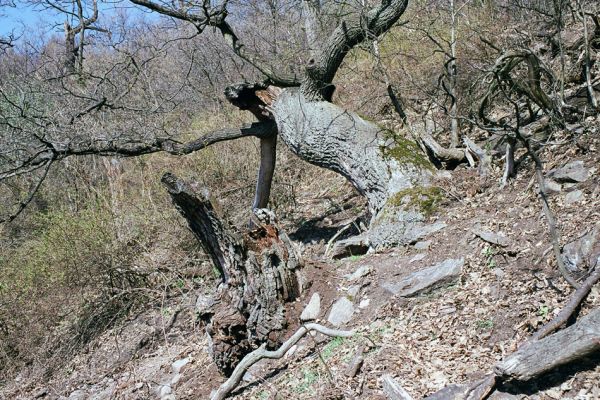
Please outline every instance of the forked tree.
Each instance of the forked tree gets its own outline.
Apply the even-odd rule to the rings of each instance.
[[[368,232],[350,242],[355,250],[411,243],[444,225],[428,223],[427,213],[432,203],[438,200],[440,194],[431,184],[434,168],[416,144],[400,133],[387,130],[332,102],[334,90],[333,80],[344,59],[353,48],[366,41],[376,39],[394,26],[406,9],[408,0],[385,0],[373,5],[363,4],[340,17],[336,26],[327,29],[322,22],[323,6],[319,0],[307,0],[303,2],[307,48],[303,73],[291,75],[275,70],[270,63],[249,51],[228,21],[231,4],[226,0],[217,5],[207,0],[200,4],[130,0],[135,4],[172,18],[190,23],[200,32],[209,27],[219,32],[236,55],[250,64],[265,77],[261,82],[233,84],[224,92],[227,100],[240,109],[252,112],[258,121],[249,126],[216,131],[185,144],[164,137],[125,143],[108,140],[54,142],[46,138],[40,140],[39,149],[4,171],[0,178],[5,178],[26,170],[45,167],[65,157],[88,154],[133,156],[162,151],[179,155],[188,154],[220,141],[252,136],[260,138],[261,158],[253,208],[255,212],[250,229],[240,234],[221,221],[207,198],[173,175],[164,175],[163,181],[177,206],[221,273],[222,280],[214,296],[202,300],[201,314],[207,321],[213,357],[221,370],[228,374],[244,355],[265,341],[270,348],[278,346],[289,323],[285,303],[297,297],[302,289],[299,274],[301,261],[286,235],[277,228],[274,216],[267,209],[276,157],[277,137],[295,154],[305,161],[341,174],[366,198],[370,217]],[[86,110],[96,111],[109,107],[108,99],[101,99]]]

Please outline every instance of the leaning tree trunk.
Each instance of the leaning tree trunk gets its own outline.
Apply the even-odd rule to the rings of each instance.
[[[370,247],[375,248],[412,243],[427,234],[444,227],[442,223],[428,224],[427,218],[441,198],[440,189],[432,186],[432,179],[435,169],[416,144],[399,133],[388,130],[364,119],[354,112],[339,107],[327,101],[311,99],[303,94],[302,88],[290,88],[282,91],[270,107],[277,125],[280,137],[296,155],[308,162],[340,173],[367,199],[371,217],[370,228],[366,239]]]
[[[215,363],[222,372],[229,375],[241,359],[261,344],[266,343],[268,348],[277,348],[283,341],[287,323],[285,312],[285,303],[294,300],[301,292],[298,274],[300,261],[286,234],[277,227],[274,215],[269,210],[259,209],[254,211],[253,228],[246,232],[236,232],[219,219],[207,195],[195,190],[171,174],[165,174],[162,180],[172,198],[174,204],[187,221],[189,226],[221,273],[222,281],[214,297],[202,299],[201,317],[207,321],[207,332],[210,339],[210,350]]]

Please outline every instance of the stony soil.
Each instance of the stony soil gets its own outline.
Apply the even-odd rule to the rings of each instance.
[[[286,228],[307,260],[304,272],[311,285],[292,307],[290,333],[298,327],[300,314],[314,292],[321,295],[320,321],[327,325],[332,304],[342,297],[350,301],[352,314],[344,327],[358,330],[352,339],[330,339],[319,335],[306,337],[281,360],[260,362],[251,369],[233,398],[248,399],[383,399],[381,376],[389,373],[415,398],[423,397],[452,383],[464,383],[481,377],[559,311],[573,291],[558,272],[549,241],[547,226],[537,194],[530,161],[524,160],[516,178],[503,188],[499,186],[500,168],[483,180],[475,170],[463,167],[440,175],[438,183],[445,195],[430,219],[447,223],[447,227],[414,245],[336,261],[324,257],[328,239],[361,214],[363,201],[337,179],[328,174],[320,192],[310,185],[299,191],[295,215],[288,215]],[[195,292],[181,293],[167,292],[162,303],[150,310],[144,310],[92,342],[90,346],[58,370],[48,373],[39,365],[23,370],[15,380],[0,390],[0,397],[10,399],[44,398],[49,399],[204,399],[223,381],[209,357],[203,327],[195,320]],[[545,154],[547,171],[575,160],[582,160],[590,175],[583,183],[566,183],[549,197],[560,227],[562,245],[579,239],[600,220],[599,140],[587,138],[584,143],[548,149]],[[556,371],[522,387],[503,387],[491,397],[499,399],[600,399],[600,356]],[[463,260],[462,270],[457,278],[407,298],[389,290],[411,274],[449,259]],[[365,347],[365,363],[355,378],[344,375],[349,363],[360,346]],[[599,287],[594,288],[581,310],[580,316],[600,305]],[[502,236],[502,246],[481,239],[481,231]],[[576,274],[583,277],[590,266],[579,266]]]

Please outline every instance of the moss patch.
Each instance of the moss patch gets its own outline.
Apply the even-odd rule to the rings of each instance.
[[[417,167],[430,170],[434,170],[434,166],[422,152],[418,145],[414,142],[405,138],[398,134],[389,130],[385,130],[384,137],[387,139],[392,139],[394,143],[392,147],[382,146],[380,148],[384,158],[391,158],[396,160],[400,165],[411,164]]]
[[[429,216],[436,210],[443,198],[442,190],[438,187],[433,186],[429,187],[417,186],[418,187],[409,188],[401,191],[392,196],[388,201],[387,205],[395,207],[399,207],[405,204],[410,207],[417,209],[425,216]],[[405,201],[406,197],[409,200]]]

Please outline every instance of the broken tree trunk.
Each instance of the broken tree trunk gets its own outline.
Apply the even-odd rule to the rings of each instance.
[[[527,381],[537,377],[559,366],[564,365],[600,351],[600,309],[596,309],[573,325],[543,339],[530,342],[514,353],[495,367],[495,374],[504,381],[509,380]]]
[[[168,173],[161,179],[172,198],[173,202],[221,273],[222,281],[214,298],[206,301],[204,309],[200,310],[201,316],[208,322],[206,330],[210,339],[210,350],[215,363],[224,374],[230,374],[241,359],[262,344],[268,349],[277,348],[282,342],[287,326],[285,304],[298,296],[301,290],[298,273],[300,262],[286,234],[277,227],[274,215],[270,211],[263,209],[255,210],[253,229],[247,232],[236,232],[218,217],[207,194],[196,191],[173,175]]]

